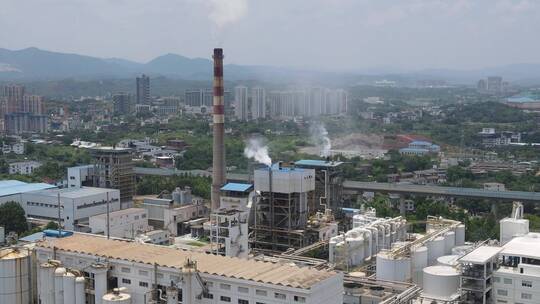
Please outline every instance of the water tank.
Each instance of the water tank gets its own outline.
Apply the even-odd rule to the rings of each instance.
[[[428,265],[435,265],[436,263],[436,259],[441,256],[445,255],[445,240],[444,238],[439,236],[430,241],[426,242],[426,246],[428,249]]]
[[[85,285],[85,278],[83,277],[77,277],[75,280],[75,304],[86,304]]]
[[[181,190],[178,186],[172,193],[172,198],[175,204],[181,204]]]
[[[452,249],[451,254],[454,255],[463,256],[473,250],[473,246],[469,245],[460,245],[462,246],[457,246]]]
[[[411,279],[411,257],[395,257],[391,256],[386,252],[379,252],[376,257],[376,275],[377,279],[383,280],[404,282]]]
[[[453,247],[455,247],[455,232],[451,231],[450,231],[444,234],[445,241],[445,254],[450,254]]]
[[[121,292],[117,289],[116,289],[111,293],[105,294],[102,298],[102,304],[130,304],[132,303],[131,299],[131,295],[127,294],[128,293]]]
[[[500,239],[501,245],[505,244],[516,236],[521,236],[527,234],[529,231],[529,221],[526,219],[521,219],[505,218],[500,221]]]
[[[455,268],[447,266],[432,266],[424,268],[423,273],[423,294],[427,297],[437,299],[450,299],[457,293],[459,285],[459,272]]]
[[[75,275],[69,272],[68,272],[63,275],[63,280],[64,300],[64,304],[74,304],[75,302]]]
[[[38,286],[37,284],[38,290],[39,302],[45,304],[54,304],[54,273],[56,266],[52,264],[48,263],[44,263],[39,266],[38,279]]]
[[[54,278],[55,298],[55,304],[62,304],[64,303],[63,296],[63,277],[66,272],[66,268],[60,267],[56,269],[54,273]]]
[[[450,266],[452,267],[457,265],[458,263],[458,259],[461,257],[457,255],[446,255],[438,258],[437,259],[437,264],[443,266]]]
[[[6,243],[5,242],[5,228],[2,226],[0,226],[0,244]]]
[[[465,242],[465,225],[461,224],[460,224],[456,227],[455,234],[455,238],[456,246],[460,246],[464,244]]]
[[[412,279],[414,283],[420,286],[422,285],[423,269],[428,266],[428,251],[427,247],[423,246],[412,250],[412,254],[411,255],[412,259],[411,264],[412,262]]]
[[[30,302],[29,289],[29,258],[28,253],[25,249],[17,250],[19,249],[7,248],[9,249],[0,250],[0,303],[19,304],[26,304]]]

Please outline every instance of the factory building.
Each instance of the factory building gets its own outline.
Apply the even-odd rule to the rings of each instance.
[[[315,170],[294,167],[294,164],[286,164],[281,162],[268,167],[254,170],[254,187],[258,195],[256,199],[253,224],[251,226],[251,249],[260,252],[282,252],[291,248],[298,249],[331,237],[337,235],[337,224],[334,220],[330,209],[320,212],[309,209],[309,199],[313,197],[315,189]]]
[[[337,211],[342,206],[343,178],[342,166],[344,163],[339,161],[325,160],[300,160],[295,163],[296,167],[315,170],[315,191],[313,192],[313,196],[310,200],[314,206],[310,206],[310,210],[323,210],[327,208]]]
[[[125,299],[124,303],[138,304],[157,303],[158,298],[165,303],[303,303],[343,304],[343,274],[333,271],[294,266],[294,265],[226,257],[128,241],[108,239],[104,237],[81,234],[61,238],[48,238],[37,243],[35,249],[39,265],[37,291],[41,304],[59,303],[59,297],[63,302],[69,296],[73,303],[85,303],[104,304],[113,303],[110,298]],[[86,289],[77,289],[77,282],[85,283]]]
[[[130,208],[111,212],[107,215],[106,213],[92,216],[89,219],[89,226],[92,234],[99,234],[108,235],[112,237],[133,239],[138,235],[152,230],[152,227],[148,225],[148,221],[147,210],[140,208]],[[107,225],[107,218],[109,221],[109,225]]]
[[[249,253],[248,240],[248,226],[249,214],[251,206],[251,196],[253,189],[253,184],[232,183],[228,183],[221,188],[220,204],[220,208],[213,211],[210,217],[210,229],[211,253],[234,257],[247,258]]]
[[[51,189],[28,192],[21,194],[19,203],[25,210],[27,217],[36,220],[40,220],[45,222],[52,221],[57,221],[60,216],[64,228],[68,230],[88,231],[89,217],[107,212],[107,204],[110,211],[115,211],[120,210],[120,194],[118,190],[114,189],[86,187],[76,188]],[[58,205],[60,205],[60,215],[58,209]]]

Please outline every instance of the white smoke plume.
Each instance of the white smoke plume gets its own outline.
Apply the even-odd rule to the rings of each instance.
[[[251,138],[246,142],[246,146],[244,150],[244,155],[248,158],[253,159],[259,163],[264,164],[271,167],[272,161],[269,155],[268,148],[263,139],[259,138]]]
[[[247,0],[208,0],[208,4],[210,9],[210,13],[209,17],[216,26],[218,31],[220,31],[229,24],[235,23],[245,15],[247,14],[248,8]]]
[[[311,139],[314,145],[318,147],[320,152],[320,156],[325,157],[330,156],[330,151],[332,146],[331,141],[328,135],[328,132],[325,127],[323,123],[317,123],[312,125],[311,125],[310,129]]]

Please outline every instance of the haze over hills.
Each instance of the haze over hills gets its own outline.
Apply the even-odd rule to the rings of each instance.
[[[189,80],[211,80],[212,64],[211,60],[202,58],[190,58],[175,54],[168,54],[160,56],[146,63],[140,63],[119,58],[104,59],[88,56],[47,51],[36,48],[30,48],[19,50],[0,49],[0,80],[15,80],[19,81],[28,80],[48,80],[72,78],[90,79],[109,78],[129,78],[141,73],[145,73]],[[353,83],[364,80],[369,76],[375,76],[389,78],[408,79],[412,82],[418,79],[444,79],[450,83],[473,84],[479,79],[491,75],[499,75],[510,81],[525,84],[535,84],[540,83],[540,64],[515,64],[474,70],[463,70],[433,69],[417,71],[392,71],[391,67],[353,72],[333,72],[281,67],[237,65],[226,65],[226,76],[228,80],[242,80],[253,79],[267,81],[277,80],[282,81],[292,80],[301,81],[325,80],[332,82],[338,82],[343,81]]]

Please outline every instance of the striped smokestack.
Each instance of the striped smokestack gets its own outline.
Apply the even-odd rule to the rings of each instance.
[[[220,205],[220,188],[225,184],[225,157],[224,134],[224,94],[223,71],[223,50],[220,48],[215,48],[213,56],[214,64],[213,95],[213,173],[211,199],[211,209],[214,210],[218,209]]]

